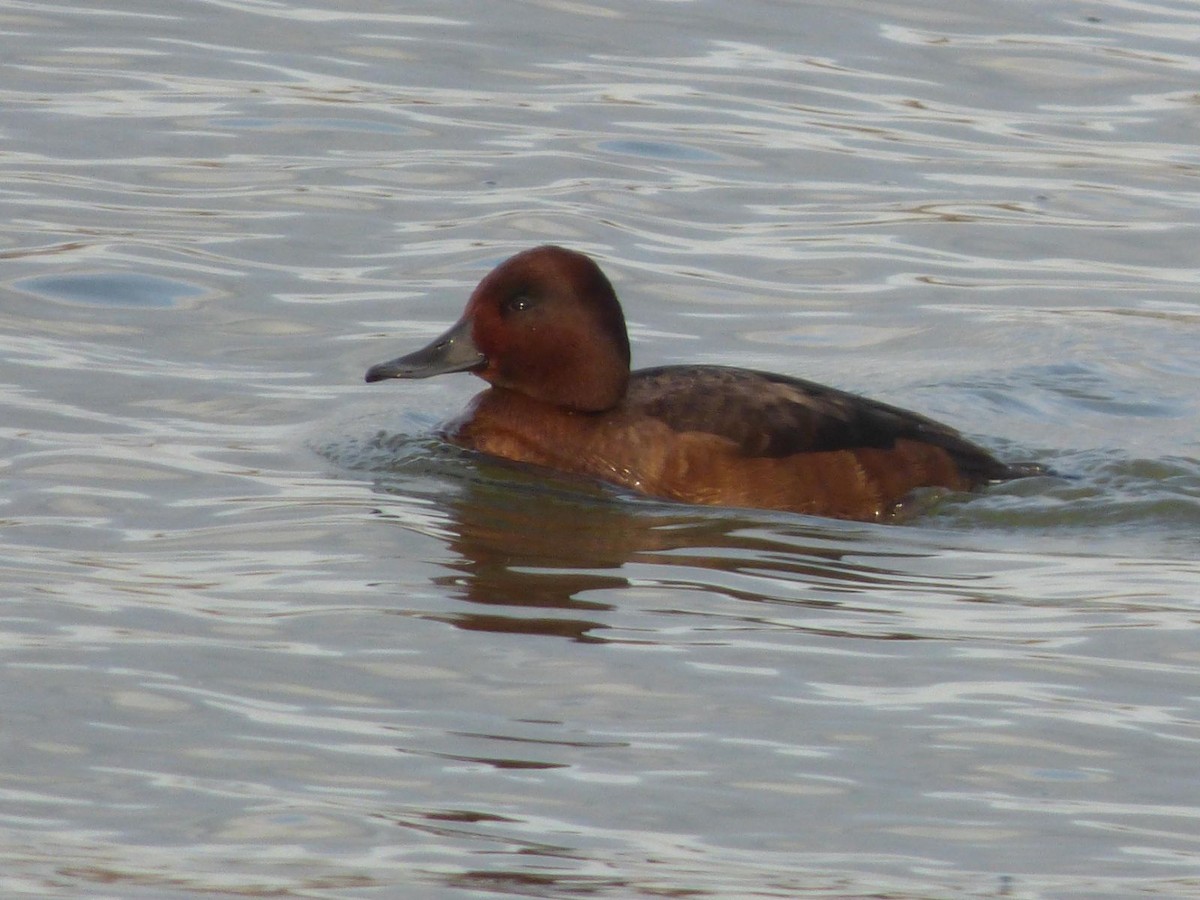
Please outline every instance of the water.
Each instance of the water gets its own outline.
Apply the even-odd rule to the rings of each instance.
[[[1196,9],[1191,4],[806,4],[709,2],[293,4],[169,1],[105,8],[30,2],[0,5],[0,199],[0,529],[4,689],[0,697],[0,893],[32,897],[364,896],[1054,897],[1200,894],[1200,792],[1196,789],[1200,484]],[[694,361],[748,365],[833,383],[949,421],[1006,458],[1045,462],[1060,474],[934,502],[910,525],[891,527],[662,504],[474,458],[431,437],[479,386],[467,376],[366,387],[364,369],[441,332],[488,267],[516,250],[551,239],[597,255],[623,295],[639,365]]]

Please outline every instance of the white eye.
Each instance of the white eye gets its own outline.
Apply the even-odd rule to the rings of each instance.
[[[529,309],[534,305],[532,299],[527,295],[522,293],[511,296],[504,301],[503,310],[506,313],[518,313]]]

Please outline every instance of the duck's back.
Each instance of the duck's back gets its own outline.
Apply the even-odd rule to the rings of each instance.
[[[916,413],[813,382],[782,375],[739,368],[706,365],[648,368],[632,373],[626,402],[678,431],[700,431],[732,440],[744,456],[781,458],[796,454],[869,448],[891,450],[899,438],[922,442],[948,452],[973,484],[1013,477],[1013,470],[961,436],[956,430]]]
[[[626,408],[662,422],[673,432],[723,451],[712,456],[722,460],[723,470],[705,477],[675,478],[679,484],[709,484],[699,497],[677,492],[678,499],[777,507],[847,518],[885,519],[899,501],[917,487],[940,487],[962,490],[1027,473],[1002,463],[951,428],[912,412],[812,382],[771,373],[717,366],[670,366],[633,372],[626,400]],[[711,500],[713,484],[725,497]]]

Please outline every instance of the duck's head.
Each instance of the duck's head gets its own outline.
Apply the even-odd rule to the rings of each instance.
[[[423,349],[370,368],[366,374],[367,383],[392,378],[421,378],[452,372],[472,372],[496,387],[515,391],[548,403],[578,411],[595,412],[613,408],[623,397],[629,377],[630,351],[624,317],[611,283],[595,263],[586,255],[548,244],[528,250],[507,259],[487,275],[473,291],[462,317],[452,328]]]

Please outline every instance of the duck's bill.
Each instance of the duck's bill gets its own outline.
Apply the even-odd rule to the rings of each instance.
[[[476,347],[471,337],[469,320],[463,319],[426,347],[399,358],[372,366],[365,375],[366,382],[371,383],[392,378],[422,378],[448,373],[476,371],[486,366],[488,360]]]

